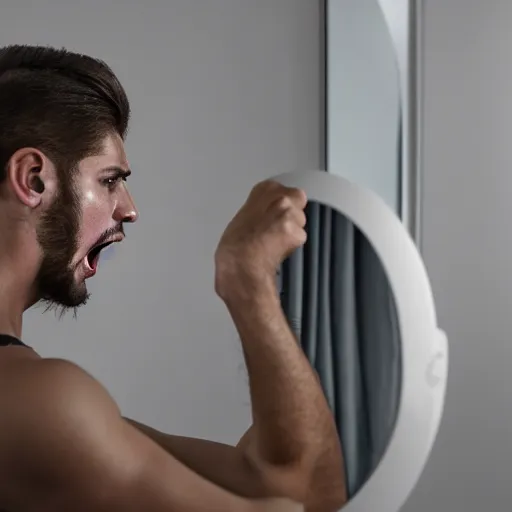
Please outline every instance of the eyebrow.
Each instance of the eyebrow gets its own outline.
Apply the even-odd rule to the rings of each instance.
[[[129,169],[125,169],[118,166],[110,166],[105,168],[100,172],[115,172],[118,177],[121,177],[126,178],[131,175],[132,171]]]

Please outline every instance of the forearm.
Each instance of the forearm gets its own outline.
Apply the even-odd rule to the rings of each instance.
[[[345,490],[341,449],[333,417],[316,376],[292,332],[282,311],[274,280],[276,267],[307,241],[305,209],[308,197],[302,190],[284,186],[271,179],[255,185],[246,201],[228,225],[221,238],[215,254],[215,290],[227,305],[241,338],[249,377],[254,427],[243,443],[245,454],[267,480],[281,481],[282,485],[289,486],[289,495],[307,504],[310,510],[326,512],[339,509],[343,504]],[[326,491],[325,482],[333,482],[329,486],[329,499],[321,499],[321,494]]]
[[[271,467],[298,468],[308,478],[307,485],[318,479],[319,470],[324,478],[335,478],[337,487],[343,486],[343,464],[340,445],[333,417],[325,398],[321,385],[291,330],[282,310],[274,282],[270,281],[256,285],[247,293],[247,288],[232,291],[224,299],[240,335],[249,376],[254,426],[254,441],[252,445],[260,462]]]

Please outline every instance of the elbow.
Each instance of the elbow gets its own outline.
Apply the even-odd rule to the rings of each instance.
[[[310,505],[306,503],[304,510],[304,512],[339,512],[346,504],[348,500],[339,500],[341,499],[333,500],[329,500],[325,499],[321,501]]]
[[[257,480],[261,482],[268,496],[287,498],[299,503],[305,504],[308,500],[312,479],[313,472],[306,464],[298,463],[277,464],[255,459],[256,458],[250,456],[245,459],[250,466],[253,473],[257,476]]]
[[[345,482],[341,482],[337,479],[333,478],[332,480],[327,480],[321,483],[317,481],[311,481],[309,485],[307,494],[303,501],[305,505],[305,512],[338,512],[348,503],[348,499]],[[328,474],[324,476],[328,479]]]
[[[320,467],[304,461],[300,463],[282,465],[268,464],[260,464],[256,467],[251,463],[253,470],[257,472],[258,479],[266,490],[266,495],[276,497],[287,498],[304,505],[304,512],[338,512],[348,501],[343,471],[335,470],[330,470],[324,466]],[[254,459],[249,462],[254,463]]]
[[[284,496],[301,503],[305,506],[304,512],[339,512],[348,502],[347,490],[343,472],[336,468],[336,471],[325,471],[326,468],[312,470],[311,468],[306,466],[302,468],[298,466],[294,468],[289,468],[287,473],[282,472],[281,487]]]
[[[320,460],[307,484],[308,493],[304,502],[306,506],[305,512],[337,512],[348,503],[348,497],[345,474],[343,467],[343,461],[335,457],[330,460]]]
[[[337,512],[348,502],[343,461],[339,440],[336,444],[331,442],[319,448],[304,450],[296,457],[282,457],[278,460],[268,460],[271,458],[262,456],[261,452],[257,450],[254,443],[247,443],[242,452],[246,462],[257,479],[270,496],[287,498],[305,505],[305,512]]]
[[[306,501],[306,505],[305,512],[338,512],[349,502],[343,485],[343,489],[336,490],[319,496],[313,496],[311,500]]]

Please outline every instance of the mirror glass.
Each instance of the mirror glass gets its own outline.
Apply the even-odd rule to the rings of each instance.
[[[325,395],[334,415],[343,450],[345,479],[349,498],[354,497],[375,470],[387,447],[397,417],[401,385],[401,339],[395,300],[385,271],[369,240],[345,215],[325,205],[310,201],[306,208],[308,238],[306,244],[284,261],[278,274],[278,282],[283,310],[307,357],[320,378]]]
[[[385,11],[379,0],[327,0],[326,5],[327,36],[326,41],[326,80],[327,106],[326,125],[327,169],[371,190],[378,194],[394,212],[401,216],[405,213],[403,205],[409,199],[402,196],[402,163],[406,148],[402,126],[404,107],[400,87],[400,76],[396,51],[388,20],[389,8]]]

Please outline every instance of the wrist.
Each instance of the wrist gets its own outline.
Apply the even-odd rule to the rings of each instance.
[[[217,283],[217,294],[228,306],[245,305],[257,306],[259,304],[274,305],[280,305],[279,295],[275,277],[265,273],[252,273],[241,270],[232,273]]]

